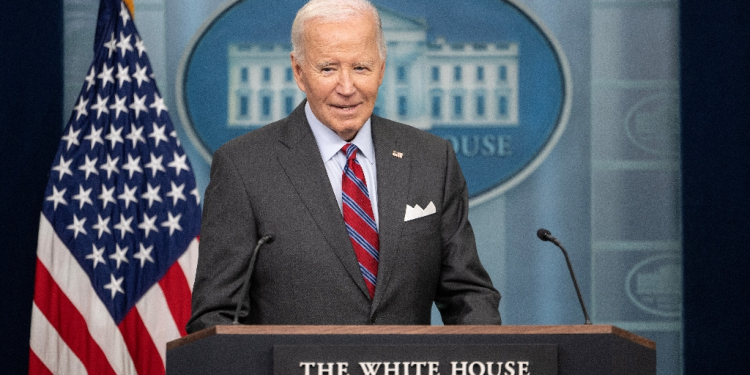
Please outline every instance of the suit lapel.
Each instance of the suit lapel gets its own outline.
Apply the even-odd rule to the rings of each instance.
[[[372,134],[375,147],[377,171],[379,226],[380,258],[376,290],[371,313],[375,310],[387,291],[388,284],[398,262],[398,254],[405,209],[404,197],[407,197],[410,175],[410,155],[403,145],[398,144],[399,135],[380,118],[373,115],[372,120]],[[394,152],[401,153],[401,157],[395,156]]]
[[[305,116],[304,101],[286,120],[285,130],[279,140],[285,146],[278,149],[277,156],[278,160],[308,211],[317,224],[317,228],[325,237],[331,248],[337,256],[346,270],[365,295],[369,295],[365,284],[339,208],[329,180],[314,137]]]

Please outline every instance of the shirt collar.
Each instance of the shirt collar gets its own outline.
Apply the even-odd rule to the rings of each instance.
[[[332,158],[347,142],[342,139],[332,130],[326,126],[315,117],[308,102],[305,106],[305,114],[314,136],[322,159],[325,163]],[[371,164],[375,162],[374,146],[372,141],[371,120],[369,117],[365,123],[350,143],[355,144],[360,151]]]

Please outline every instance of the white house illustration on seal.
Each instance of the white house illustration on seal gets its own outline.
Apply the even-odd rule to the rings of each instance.
[[[451,43],[442,38],[432,41],[427,40],[427,23],[423,20],[412,19],[379,7],[388,53],[385,76],[376,103],[375,114],[423,129],[438,127],[514,127],[519,125],[518,92],[518,65],[519,43]],[[287,116],[304,97],[294,81],[289,56],[291,44],[236,43],[228,45],[228,127],[258,127]]]

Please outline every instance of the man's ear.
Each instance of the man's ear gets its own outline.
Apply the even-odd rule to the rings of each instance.
[[[300,65],[300,61],[296,59],[294,52],[291,52],[290,55],[291,65],[295,81],[301,91],[306,92],[306,88],[304,82],[302,78],[303,73],[302,70],[302,66]]]
[[[386,62],[384,59],[381,65],[380,78],[378,86],[380,86],[382,83],[384,77]]]

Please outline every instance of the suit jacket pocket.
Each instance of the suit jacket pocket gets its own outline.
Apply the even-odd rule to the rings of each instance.
[[[439,228],[439,215],[436,213],[414,219],[404,222],[404,228],[402,232],[403,235],[417,233],[431,230],[436,232]]]

